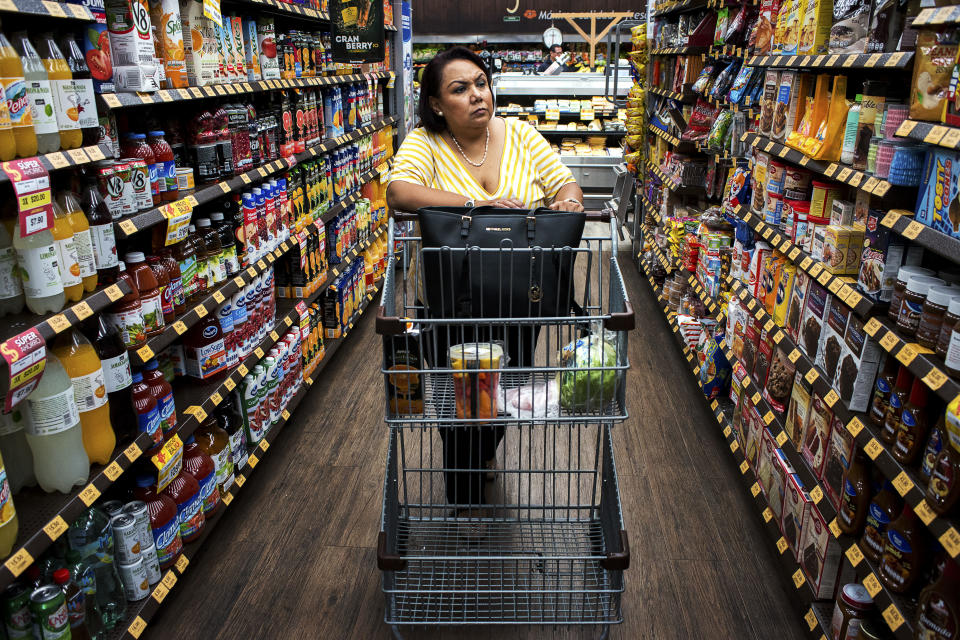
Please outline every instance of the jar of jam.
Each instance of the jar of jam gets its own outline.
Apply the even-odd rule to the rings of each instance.
[[[894,286],[888,312],[888,318],[897,322],[902,299],[906,288],[907,282],[911,276],[916,275],[934,276],[934,271],[917,266],[907,265],[900,268],[897,273],[897,279]]]
[[[938,356],[945,359],[947,354],[953,330],[957,325],[960,320],[960,298],[956,299],[952,299],[944,316],[936,346],[935,351]]]
[[[873,606],[873,600],[866,588],[858,583],[851,583],[844,586],[837,598],[831,622],[831,637],[837,640],[854,640],[857,636],[863,620],[868,617]]]
[[[917,340],[922,346],[933,349],[938,341],[945,316],[951,300],[960,296],[960,289],[950,285],[931,286],[928,291],[927,298],[923,305],[919,322],[916,333]]]
[[[912,275],[908,281],[902,297],[897,320],[897,328],[909,336],[914,336],[918,328],[922,311],[929,289],[934,286],[944,284],[943,280],[932,276]]]

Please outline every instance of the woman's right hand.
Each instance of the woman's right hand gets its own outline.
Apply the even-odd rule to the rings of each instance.
[[[489,206],[497,208],[525,208],[523,203],[517,199],[509,198],[501,198],[499,199],[478,201],[475,206]]]

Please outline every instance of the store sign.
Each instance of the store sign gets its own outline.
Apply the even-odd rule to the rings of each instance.
[[[563,19],[554,17],[554,13],[573,12],[581,13],[596,12],[634,12],[634,19],[643,20],[646,14],[643,10],[637,11],[638,3],[630,0],[591,0],[588,11],[584,9],[584,3],[576,0],[491,0],[484,2],[457,3],[456,11],[450,11],[450,0],[413,0],[412,5],[417,35],[442,34],[472,34],[484,33],[539,34],[548,27],[555,26],[566,35],[573,36],[577,32]],[[640,3],[641,7],[647,3]]]
[[[54,223],[49,175],[46,168],[34,157],[4,162],[0,166],[13,185],[17,198],[19,216],[20,236],[25,237],[52,228]]]
[[[332,57],[335,62],[355,64],[377,62],[383,61],[385,54],[385,38],[383,8],[382,2],[366,0],[332,0],[330,7],[332,27]]]

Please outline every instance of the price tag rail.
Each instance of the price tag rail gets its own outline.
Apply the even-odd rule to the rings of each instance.
[[[960,128],[937,123],[909,120],[902,122],[896,133],[897,136],[931,144],[954,150],[960,149]],[[936,128],[936,131],[928,142],[927,138]]]
[[[598,131],[585,129],[546,129],[538,127],[537,130],[544,135],[584,136],[588,137],[597,136],[622,136],[627,135],[626,131],[622,129],[617,130],[613,129],[607,129]]]
[[[642,190],[638,190],[643,210],[646,214],[651,216],[656,220],[658,224],[662,222],[662,218],[658,210],[647,198],[645,194]]]
[[[72,153],[78,155],[77,150],[59,151],[36,156],[42,166],[49,172],[69,167],[75,167],[90,164],[106,157],[112,157],[113,152],[112,145],[102,144],[104,145],[92,145],[79,148],[83,153],[86,159],[77,160],[69,154]],[[9,182],[9,178],[5,172],[0,171],[0,182]]]
[[[691,151],[695,150],[695,144],[689,141],[684,141],[669,133],[660,128],[651,122],[648,126],[648,131],[672,145],[678,147],[678,151],[680,150]]]
[[[94,17],[87,7],[78,4],[74,7],[65,3],[35,0],[8,0],[0,5],[0,13],[6,18],[6,14],[23,14],[30,17],[39,16],[46,18],[53,18],[92,22]]]
[[[656,87],[648,89],[648,93],[675,100],[684,103],[691,103],[695,102],[697,95],[690,88],[691,85],[684,85],[684,91],[680,93],[667,90]]]
[[[916,19],[911,26],[915,27],[923,27],[951,25],[960,24],[960,6],[955,6],[949,9],[947,7],[929,8],[921,10]]]
[[[287,169],[292,165],[285,159],[278,159],[262,165],[243,174],[202,188],[194,192],[191,197],[195,199],[194,207],[220,199],[230,192],[252,188],[276,172]],[[304,162],[395,123],[398,119],[394,115],[372,122],[338,138],[326,139],[321,143],[294,157],[298,163]],[[139,232],[166,221],[166,218],[160,208],[155,208],[134,215],[115,224],[115,232],[118,239],[126,239]],[[261,175],[260,169],[265,170],[265,175]]]
[[[673,47],[654,49],[650,51],[650,55],[668,56],[677,55],[698,55],[709,51],[710,47],[704,46],[685,46],[683,47]]]
[[[745,60],[745,64],[756,67],[809,69],[845,69],[861,71],[868,70],[875,70],[879,72],[898,71],[906,72],[912,70],[913,52],[894,52],[878,54],[856,54],[790,55],[752,55]],[[904,81],[909,81],[905,76]]]
[[[704,0],[685,0],[675,1],[667,0],[669,1],[657,3],[654,11],[650,17],[653,18],[661,18],[676,13],[681,13],[694,11],[706,8],[708,3]]]
[[[682,185],[675,179],[666,175],[656,164],[648,159],[647,164],[649,168],[670,190],[679,195],[705,195],[705,187],[702,185]]]
[[[908,234],[908,239],[914,244],[919,245],[953,261],[960,255],[960,239],[952,237],[927,225],[914,221],[914,212],[905,210],[892,210],[881,219],[881,224],[886,227],[901,235]],[[908,227],[915,222],[913,226],[908,232]],[[915,237],[909,238],[915,234]]]

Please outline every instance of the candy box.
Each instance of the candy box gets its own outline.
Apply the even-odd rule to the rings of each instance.
[[[955,238],[960,238],[960,187],[958,187],[958,175],[960,171],[960,152],[933,147],[927,153],[915,217],[916,220],[936,230]]]
[[[801,566],[813,592],[813,597],[819,599],[828,599],[833,597],[840,568],[841,552],[839,541],[833,536],[826,521],[815,505],[810,504],[805,512],[805,518],[799,548],[798,561]]]

